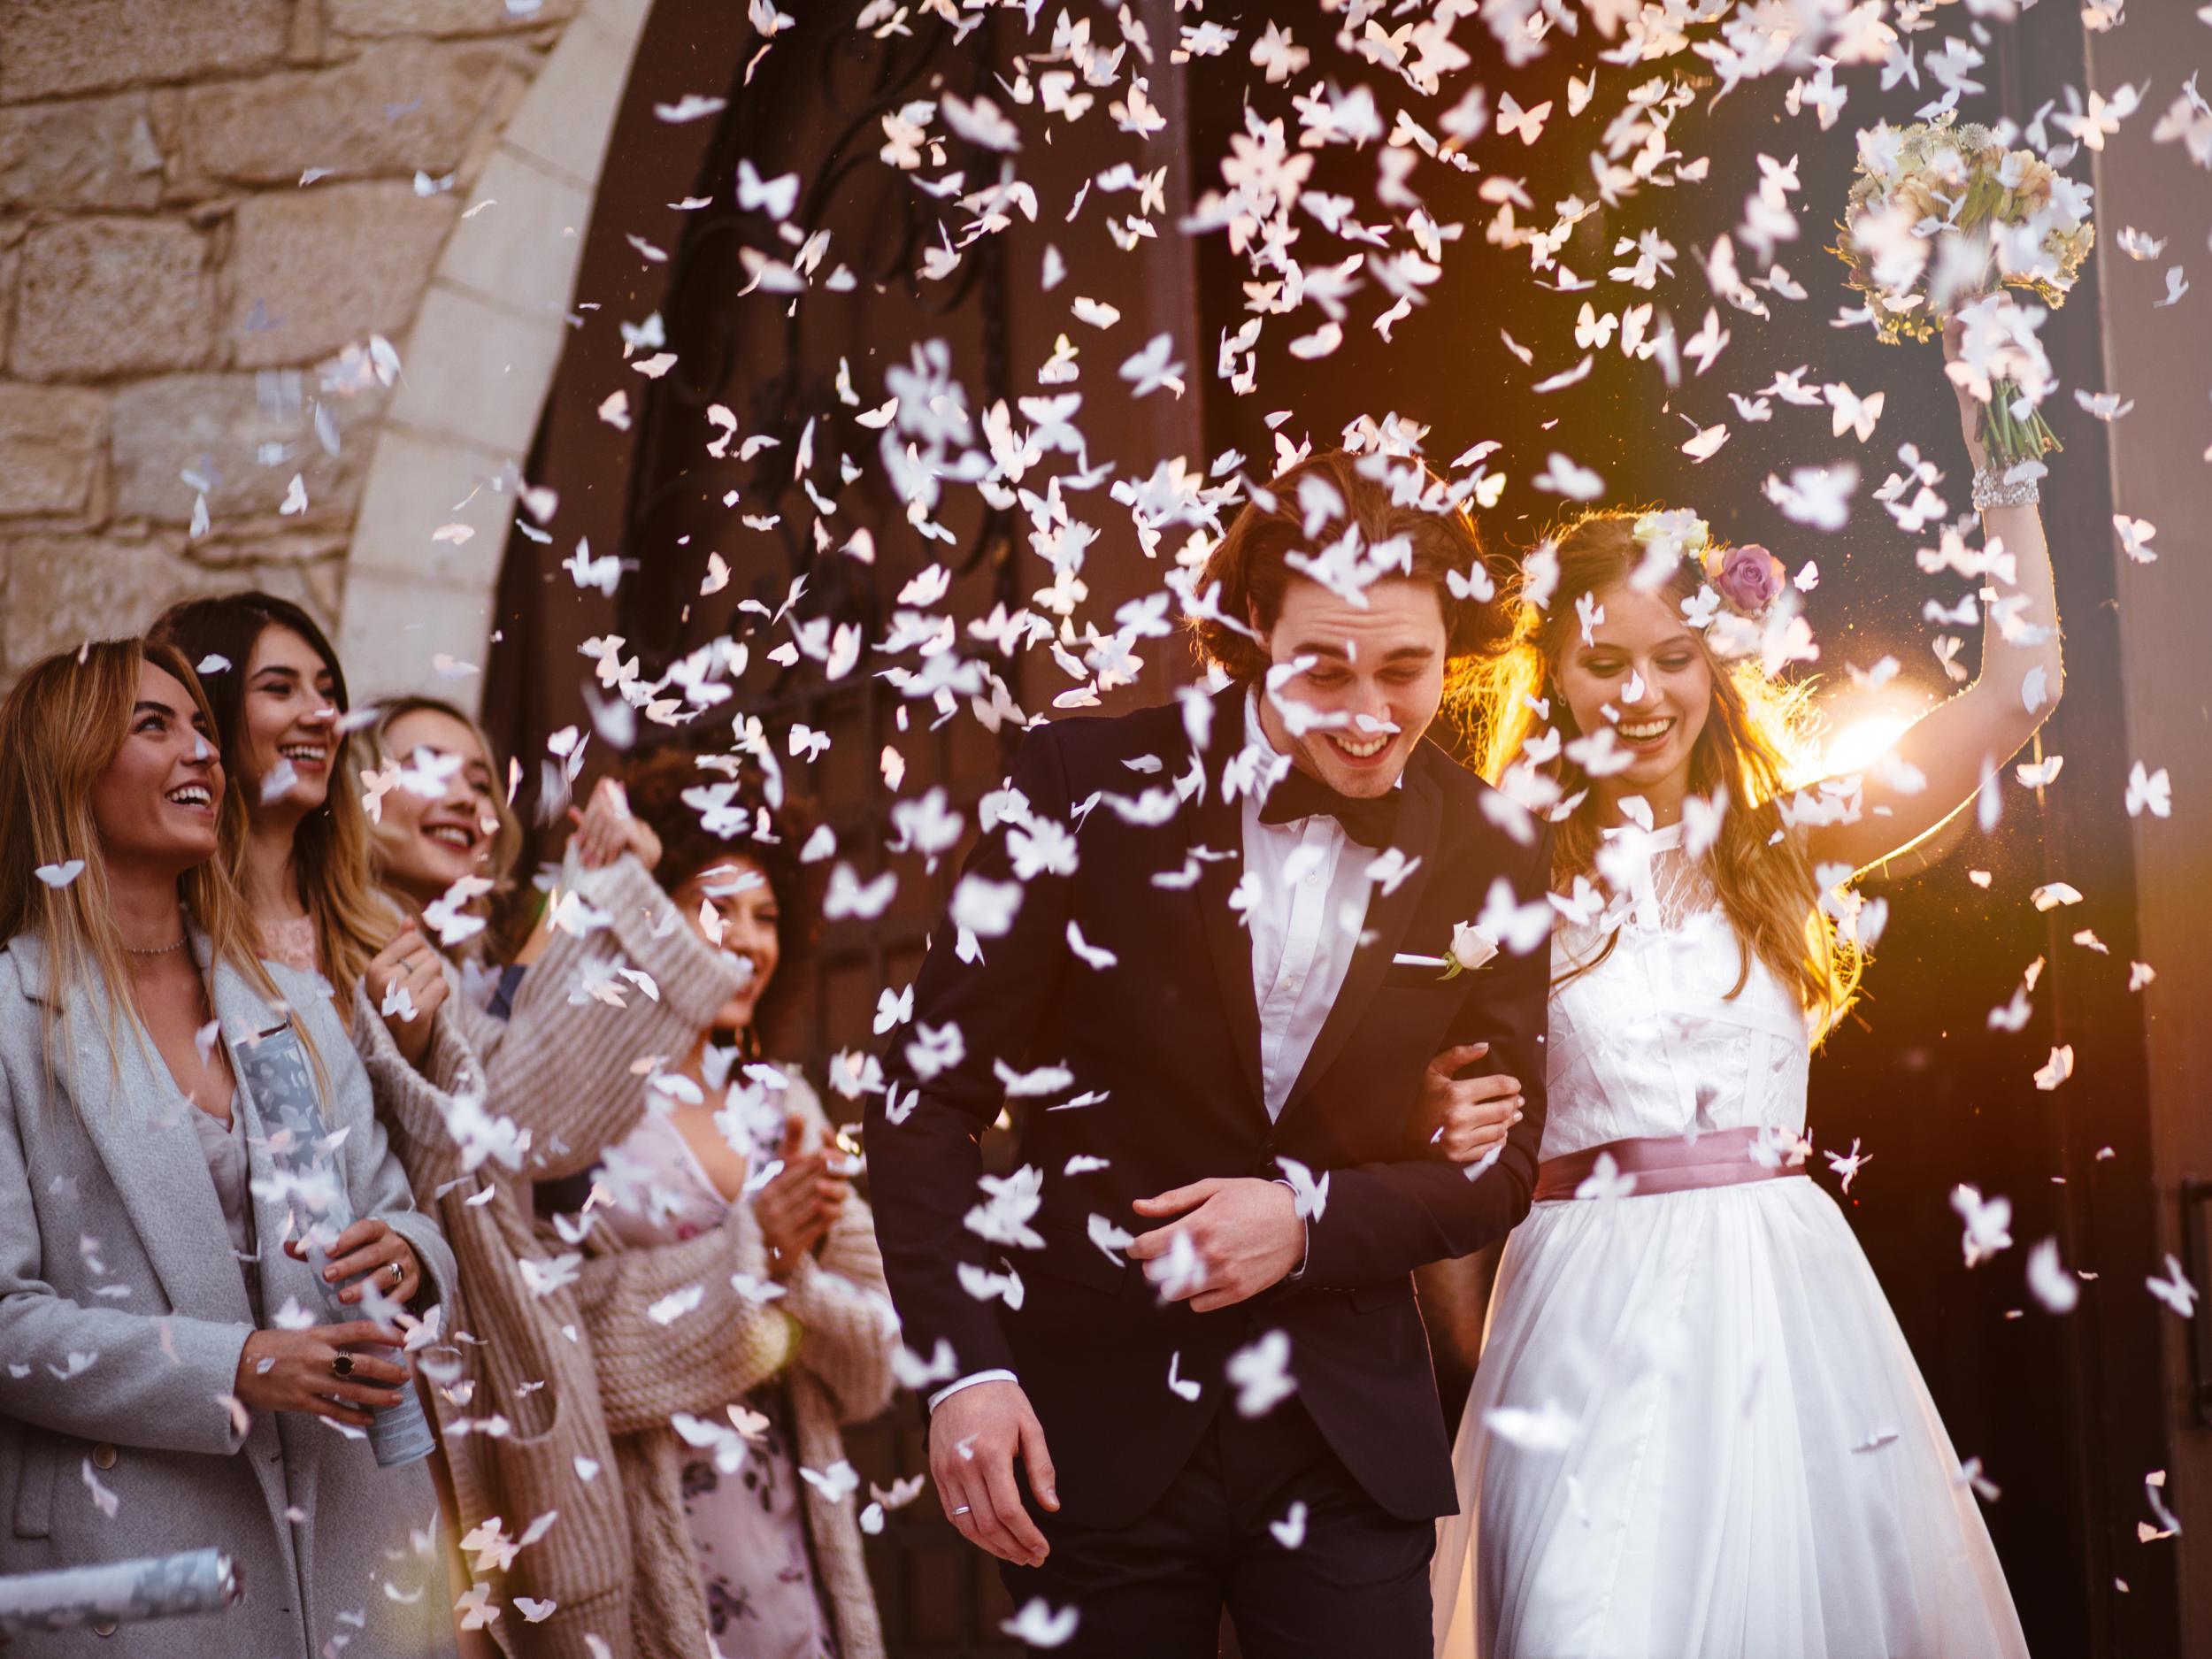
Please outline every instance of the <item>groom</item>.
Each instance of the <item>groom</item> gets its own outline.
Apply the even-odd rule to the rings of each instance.
[[[1065,719],[1028,732],[916,981],[912,1024],[892,1041],[864,1129],[878,1233],[907,1346],[948,1381],[931,1396],[931,1472],[955,1526],[997,1556],[1031,1640],[1076,1610],[1062,1655],[1211,1656],[1225,1605],[1248,1659],[1291,1655],[1427,1655],[1432,1519],[1456,1509],[1450,1456],[1410,1272],[1498,1240],[1527,1211],[1542,1125],[1548,953],[1522,929],[1485,965],[1446,977],[1457,926],[1545,901],[1549,841],[1498,798],[1425,737],[1451,663],[1496,637],[1498,612],[1450,590],[1479,557],[1471,524],[1418,461],[1337,451],[1295,465],[1246,505],[1199,575],[1200,644],[1231,683],[1119,718]],[[1486,1043],[1476,1071],[1520,1079],[1526,1108],[1494,1163],[1472,1178],[1434,1154],[1411,1121],[1425,1068],[1442,1048]],[[1012,1094],[1025,1105],[1015,1173],[984,1177],[979,1140]]]

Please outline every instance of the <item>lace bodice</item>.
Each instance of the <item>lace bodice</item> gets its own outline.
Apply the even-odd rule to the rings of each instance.
[[[1554,934],[1548,1114],[1540,1156],[1549,1158],[1619,1139],[1684,1135],[1717,1128],[1755,1125],[1797,1133],[1803,1129],[1809,1048],[1808,1023],[1794,996],[1755,956],[1742,989],[1730,998],[1743,965],[1736,938],[1697,862],[1685,856],[1678,824],[1649,834],[1632,827],[1606,832],[1599,869],[1617,896],[1609,905],[1601,890],[1579,887],[1576,896],[1587,896],[1585,919],[1563,918]],[[1618,940],[1600,964],[1562,987],[1556,982],[1601,951],[1609,930]]]

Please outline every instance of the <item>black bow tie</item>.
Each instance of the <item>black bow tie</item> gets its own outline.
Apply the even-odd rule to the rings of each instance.
[[[1395,830],[1402,791],[1395,787],[1375,797],[1352,797],[1340,794],[1317,778],[1294,766],[1269,794],[1260,810],[1263,824],[1282,824],[1317,815],[1334,817],[1349,838],[1371,849],[1380,849],[1390,845]]]

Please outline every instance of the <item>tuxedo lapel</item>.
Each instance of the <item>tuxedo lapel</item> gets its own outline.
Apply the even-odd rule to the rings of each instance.
[[[1251,940],[1229,902],[1244,872],[1241,804],[1224,798],[1221,775],[1243,742],[1243,697],[1241,688],[1233,686],[1213,700],[1214,716],[1208,750],[1200,758],[1205,778],[1199,798],[1186,806],[1192,846],[1230,856],[1201,859],[1194,895],[1201,913],[1202,931],[1229,1035],[1246,1080],[1252,1106],[1264,1112],[1259,1053],[1259,1022],[1253,979]]]
[[[1418,748],[1402,779],[1403,797],[1394,845],[1415,865],[1392,892],[1375,886],[1371,890],[1361,933],[1338,995],[1333,1002],[1284,1107],[1283,1118],[1287,1118],[1331,1067],[1368,1008],[1394,954],[1398,951],[1417,913],[1436,857],[1442,829],[1442,793],[1420,764],[1422,752]],[[1374,855],[1348,841],[1341,856],[1366,860]]]

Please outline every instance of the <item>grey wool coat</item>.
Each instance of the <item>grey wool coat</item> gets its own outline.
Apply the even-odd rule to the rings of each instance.
[[[237,1261],[184,1099],[158,1054],[123,1014],[111,1065],[104,986],[75,986],[56,1014],[50,1094],[42,1033],[54,996],[42,941],[21,934],[0,949],[0,1573],[19,1573],[214,1547],[234,1559],[244,1595],[223,1613],[17,1638],[9,1654],[230,1659],[342,1655],[344,1659],[422,1659],[455,1651],[435,1494],[426,1464],[380,1470],[365,1441],[305,1413],[255,1413],[242,1430],[227,1403],[252,1317],[244,1273],[256,1273],[270,1322],[291,1302],[322,1318],[315,1272],[276,1246],[287,1225],[259,1115],[242,1078],[235,1098],[252,1155],[258,1262]],[[357,1217],[380,1217],[407,1239],[441,1299],[452,1286],[453,1260],[434,1223],[416,1210],[405,1177],[373,1113],[368,1082],[326,987],[317,979],[273,965],[269,970],[328,1073],[338,1165]],[[212,973],[216,1017],[232,1052],[288,1018],[227,964]]]

